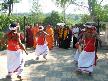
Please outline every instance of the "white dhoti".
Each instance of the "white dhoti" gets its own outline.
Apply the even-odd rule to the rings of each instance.
[[[16,75],[21,75],[21,73],[23,69],[24,65],[24,61],[22,55],[23,51],[22,53],[22,50],[13,51],[7,50],[7,66],[9,75],[11,75],[11,74],[16,72],[18,74]]]
[[[74,54],[74,59],[77,63],[78,61],[78,59],[81,52],[77,49],[75,55]]]
[[[94,68],[93,64],[94,66],[95,56],[95,52],[90,52],[82,51],[80,55],[79,54],[78,65],[78,69],[82,71],[83,72],[93,72],[93,66]]]
[[[38,56],[42,55],[46,55],[50,52],[49,51],[47,44],[43,44],[45,45],[36,45],[35,54]]]

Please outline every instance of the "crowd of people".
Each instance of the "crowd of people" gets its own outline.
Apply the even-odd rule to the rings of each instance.
[[[46,57],[49,52],[49,50],[52,50],[54,46],[58,46],[60,48],[66,49],[71,48],[71,42],[73,39],[73,48],[77,49],[76,50],[76,53],[74,57],[74,59],[77,65],[77,73],[83,73],[81,72],[88,73],[90,76],[93,71],[93,68],[95,64],[96,66],[97,54],[96,56],[97,48],[97,40],[100,40],[99,37],[98,33],[96,31],[96,27],[94,26],[86,26],[80,27],[77,25],[76,25],[71,28],[69,26],[63,25],[58,25],[54,28],[50,25],[48,24],[47,26],[43,26],[39,24],[35,24],[34,26],[30,25],[27,25],[26,28],[26,37],[25,35],[26,41],[26,48],[31,48],[32,46],[35,50],[36,58],[36,60],[39,60],[39,56],[42,55],[43,55],[43,58],[47,60],[47,58]],[[19,31],[20,27],[19,23],[15,23],[14,21],[9,27],[10,31],[4,35],[5,40],[6,38],[7,44],[7,63],[8,73],[7,78],[11,78],[12,74],[16,72],[18,78],[21,78],[21,73],[23,69],[24,65],[23,56],[22,58],[22,54],[24,51],[27,55],[28,54],[25,48],[21,42],[21,41],[24,37],[21,35]]]
[[[48,34],[50,34],[46,36],[46,40],[48,44],[47,43],[49,50],[53,49],[54,46],[59,46],[57,47],[67,49],[71,47],[70,44],[71,46],[72,36],[75,36],[75,32],[76,32],[77,35],[79,31],[73,31],[74,30],[69,27],[70,26],[62,25],[58,25],[55,27],[50,26],[52,25],[46,25],[48,26],[44,26],[44,31]],[[36,40],[34,39],[36,35],[39,30],[39,25],[37,24],[33,26],[29,25],[26,27],[26,47],[31,47],[36,48]],[[73,46],[74,44],[73,48],[75,48],[75,42],[74,42]],[[77,41],[78,40],[72,39],[75,41]]]

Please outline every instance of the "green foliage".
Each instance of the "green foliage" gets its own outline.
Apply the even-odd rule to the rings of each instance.
[[[86,15],[86,14],[82,16],[81,21],[83,23],[84,23],[88,22],[92,20],[90,15]]]
[[[2,36],[3,38],[3,32],[0,32],[0,51],[6,49],[6,45],[2,45],[4,42]]]
[[[8,28],[10,23],[14,21],[18,21],[20,23],[21,29],[21,31],[24,27],[22,26],[24,26],[23,21],[23,19],[24,21],[23,16],[13,16],[15,15],[9,16],[3,14],[1,15],[0,16],[0,24],[1,22],[0,27],[1,32],[2,31],[6,31]]]
[[[3,35],[3,32],[0,32],[0,39]]]
[[[63,16],[61,16],[58,12],[52,11],[51,15],[47,16],[43,22],[44,24],[48,24],[48,23],[54,26],[55,27],[57,23],[63,22]]]
[[[32,24],[37,23],[43,23],[44,18],[45,20],[45,15],[44,14],[40,12],[41,13],[32,13],[32,15],[28,16],[27,21],[28,19],[28,23]]]
[[[102,16],[102,21],[107,22],[108,22],[108,4],[103,6],[103,10],[101,14],[102,14],[103,18]]]
[[[82,21],[83,22],[92,21],[92,16],[93,18],[96,23],[99,18],[99,21],[108,22],[108,5],[101,6],[103,5],[97,4],[95,2],[95,7],[93,9],[92,13],[95,13],[92,15],[86,15],[82,16],[81,22]]]

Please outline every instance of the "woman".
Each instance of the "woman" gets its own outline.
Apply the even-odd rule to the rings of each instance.
[[[43,58],[47,60],[46,58],[46,54],[47,55],[49,51],[46,41],[46,35],[49,35],[47,33],[42,30],[44,29],[43,26],[39,26],[39,31],[36,35],[36,43],[37,43],[36,47],[35,52],[37,56],[36,60],[39,60],[39,56],[42,55],[43,55]]]
[[[13,73],[17,73],[17,78],[21,78],[21,74],[23,69],[24,63],[24,59],[23,61],[22,55],[23,51],[21,50],[23,50],[27,53],[25,49],[24,48],[24,47],[21,43],[21,39],[20,41],[21,37],[19,32],[18,34],[18,29],[19,27],[17,23],[12,23],[9,27],[10,30],[5,36],[7,43],[7,62],[8,76],[7,74],[6,78],[11,78],[11,77]]]

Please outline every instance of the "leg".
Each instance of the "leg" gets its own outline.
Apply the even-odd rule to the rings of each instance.
[[[7,73],[9,74],[5,77],[11,79],[12,73],[10,72]]]
[[[47,60],[46,56],[48,54],[43,55],[43,58]]]
[[[39,60],[39,56],[38,57],[37,55],[36,60]]]

